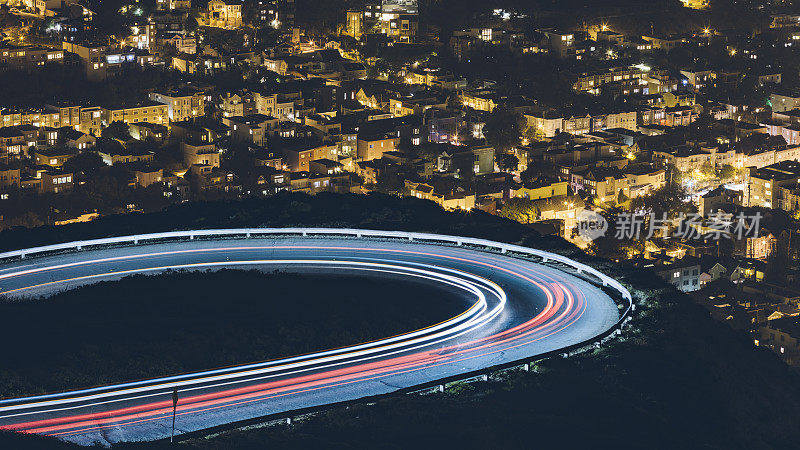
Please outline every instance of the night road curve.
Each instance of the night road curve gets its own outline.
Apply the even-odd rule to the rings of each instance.
[[[174,388],[181,392],[176,412],[178,432],[183,433],[295,409],[378,395],[460,374],[557,350],[602,334],[615,325],[620,317],[616,303],[603,289],[581,277],[555,267],[494,252],[413,241],[358,239],[336,236],[285,236],[253,237],[239,239],[187,240],[95,249],[10,261],[0,267],[0,293],[13,298],[40,296],[83,285],[139,273],[157,273],[172,269],[196,270],[238,268],[317,273],[352,273],[372,277],[408,277],[439,284],[462,294],[465,309],[448,320],[399,335],[347,347],[257,363],[61,393],[0,401],[0,428],[49,435],[84,444],[157,439],[169,436],[173,410],[171,394]]]

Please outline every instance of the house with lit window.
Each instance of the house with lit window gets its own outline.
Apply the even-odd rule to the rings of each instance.
[[[215,143],[190,138],[182,141],[180,145],[185,166],[191,167],[196,165],[200,165],[212,167],[220,167],[220,151]]]
[[[212,76],[228,70],[228,60],[219,56],[202,54],[192,54],[182,53],[172,58],[172,68],[181,72],[189,74],[197,74],[201,75]]]
[[[34,153],[34,159],[36,164],[49,166],[55,168],[59,168],[69,159],[73,157],[78,153],[74,148],[65,147],[67,148],[59,148],[37,149]]]
[[[789,364],[793,366],[800,366],[800,321],[797,316],[786,316],[767,321],[764,325],[760,326],[758,330],[758,339],[755,341],[757,346],[769,348],[776,353]]]
[[[359,133],[357,140],[357,157],[361,160],[367,161],[381,158],[385,152],[395,151],[401,141],[396,132],[389,132],[387,133]]]
[[[488,174],[494,172],[495,166],[495,150],[492,146],[480,144],[480,145],[463,146],[443,145],[444,149],[437,157],[437,171],[443,173],[451,173],[457,178],[469,178],[475,176]]]
[[[164,104],[148,100],[136,105],[122,105],[102,108],[102,120],[105,127],[114,122],[123,122],[127,124],[144,122],[161,125],[165,125],[169,123],[168,106]]]
[[[637,260],[636,265],[639,267],[651,269],[661,278],[683,292],[690,292],[700,289],[700,281],[701,267],[699,258],[690,256],[686,256],[680,259],[670,257],[660,254],[655,254],[652,259],[647,259]]]
[[[793,161],[782,161],[782,162],[761,168],[750,167],[746,173],[742,203],[744,207],[758,206],[769,208],[779,208],[783,203],[781,187],[796,187],[800,178],[800,163]]]
[[[242,2],[237,0],[212,0],[207,5],[208,26],[212,27],[228,29],[235,29],[242,26]]]
[[[145,145],[128,144],[127,146],[122,144],[115,140],[100,138],[96,150],[106,165],[137,163],[149,163],[153,161],[154,157],[154,153],[148,149]]]
[[[223,118],[223,122],[231,128],[231,134],[233,142],[245,142],[252,143],[258,146],[266,146],[266,141],[269,136],[274,134],[274,130],[278,129],[280,125],[279,119],[261,114],[252,114],[245,116],[236,116]]]
[[[206,94],[198,89],[181,88],[177,89],[172,89],[161,92],[152,92],[149,96],[150,100],[162,104],[167,105],[167,114],[170,122],[181,121],[204,115]]]
[[[110,77],[118,75],[126,66],[133,65],[137,63],[136,53],[134,49],[123,49],[113,46],[100,43],[79,43],[64,41],[62,45],[64,51],[76,54],[80,60],[90,81],[103,81]]]
[[[0,47],[0,70],[10,69],[28,71],[34,70],[49,64],[58,63],[63,63],[65,53],[63,49],[56,49],[34,46],[16,46],[5,44]]]
[[[40,174],[41,183],[40,188],[40,193],[60,193],[73,191],[74,186],[73,175],[71,172],[67,172],[56,170],[48,170]]]
[[[385,35],[397,42],[409,43],[413,42],[418,32],[419,25],[418,8],[417,0],[382,0],[378,20],[381,34]]]
[[[481,90],[461,91],[460,98],[464,106],[479,111],[491,112],[502,102],[502,97],[490,90]]]
[[[17,127],[2,127],[0,130],[0,161],[8,163],[6,162],[22,159],[27,157],[27,153],[28,145],[26,137]]]
[[[281,140],[276,142],[275,147],[280,149],[281,154],[284,163],[289,171],[296,172],[309,172],[311,161],[322,159],[326,159],[337,160],[337,148],[335,144],[321,142],[317,139],[299,138],[290,138]]]
[[[437,188],[434,184],[413,182],[409,180],[405,180],[405,190],[408,195],[421,199],[430,200],[439,204],[442,208],[450,210],[460,209],[461,210],[470,210],[475,207],[475,196],[474,192],[469,192],[460,187],[451,188],[441,187]]]

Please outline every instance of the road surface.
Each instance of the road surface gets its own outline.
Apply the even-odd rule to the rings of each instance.
[[[426,283],[436,283],[464,294],[464,312],[442,323],[401,335],[346,348],[242,366],[42,396],[0,400],[0,428],[49,435],[82,444],[150,440],[169,437],[172,423],[172,390],[179,389],[176,422],[176,434],[290,410],[376,395],[556,350],[598,336],[619,321],[618,306],[601,288],[567,271],[502,254],[460,247],[391,240],[299,236],[239,239],[190,240],[88,250],[14,261],[0,266],[0,294],[13,298],[39,296],[102,280],[117,279],[135,273],[156,273],[169,269],[207,270],[226,267],[329,273],[355,272],[377,277],[413,277]],[[236,295],[236,286],[230,286],[231,295]]]

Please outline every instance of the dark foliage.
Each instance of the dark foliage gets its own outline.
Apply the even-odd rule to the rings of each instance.
[[[58,226],[45,226],[29,229],[21,227],[0,232],[0,250],[9,250],[76,240],[175,230],[247,227],[287,227],[298,226],[343,227],[431,232],[479,237],[514,243],[531,234],[529,228],[511,221],[499,220],[494,216],[480,211],[462,212],[445,212],[435,203],[410,197],[404,198],[380,194],[359,195],[319,194],[315,196],[286,193],[266,198],[254,198],[238,201],[200,202],[171,206],[162,212],[149,214],[126,214],[104,217],[92,222]],[[563,240],[543,237],[539,247],[563,246]]]

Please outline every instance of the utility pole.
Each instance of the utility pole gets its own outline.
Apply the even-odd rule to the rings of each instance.
[[[176,411],[178,400],[178,392],[177,388],[175,388],[172,393],[173,408],[172,427],[170,439],[170,443],[173,443],[174,437],[175,427]]]

